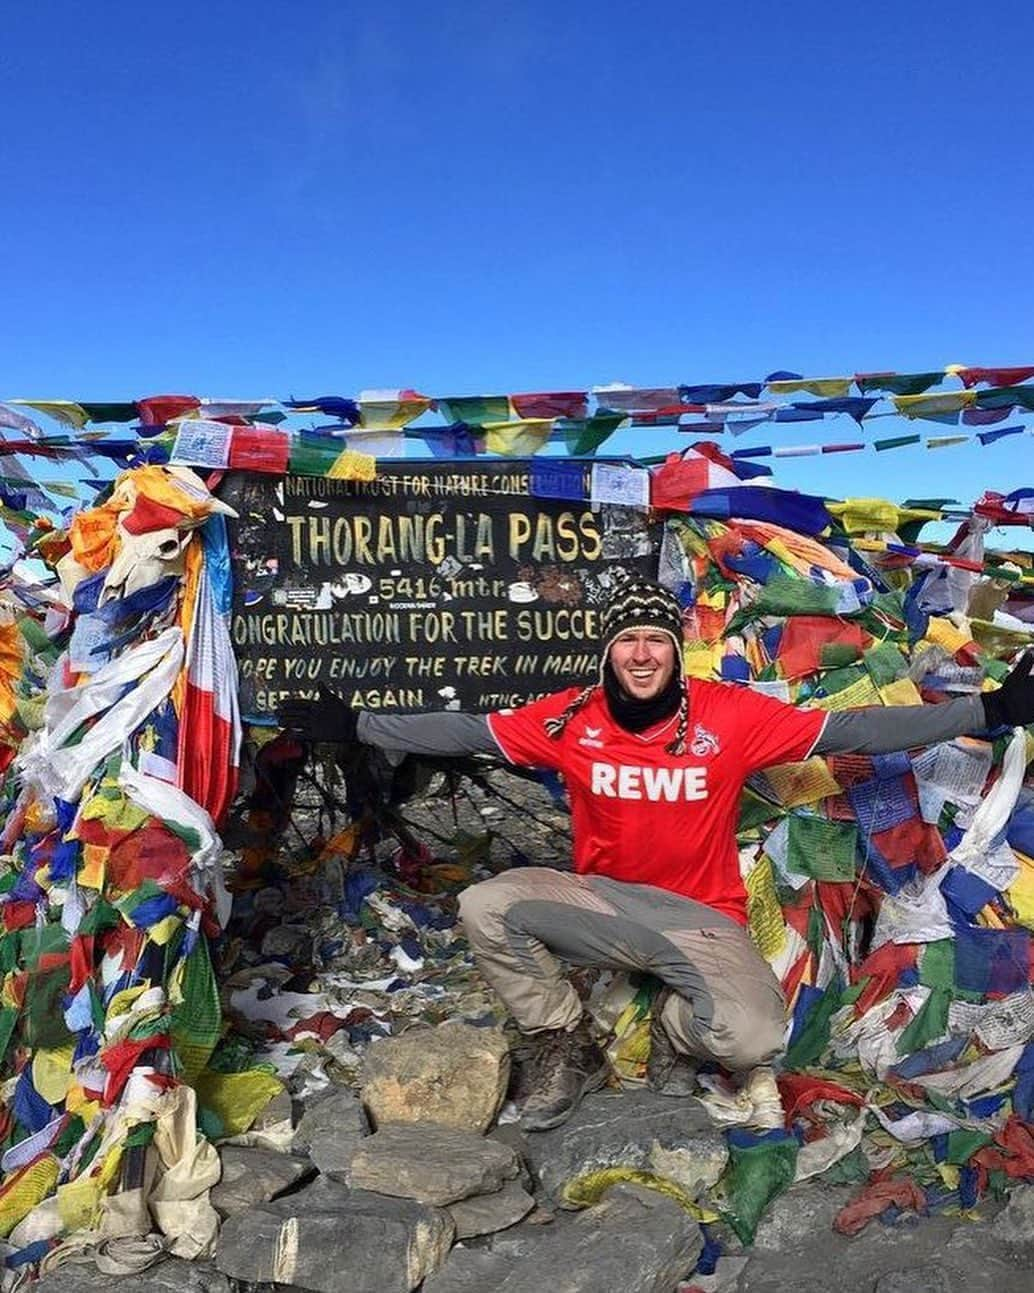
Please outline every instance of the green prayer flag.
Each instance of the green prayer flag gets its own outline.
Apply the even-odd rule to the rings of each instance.
[[[858,837],[857,825],[853,822],[832,821],[822,816],[806,816],[799,813],[791,813],[789,821],[787,868],[791,873],[808,876],[819,881],[851,881],[855,877]]]
[[[790,1071],[810,1066],[816,1062],[828,1045],[832,1015],[841,1007],[843,987],[839,980],[835,979],[825,990],[822,996],[811,1008],[802,1027],[793,1040],[784,1057],[783,1066]]]
[[[568,454],[572,456],[586,456],[594,454],[597,448],[612,435],[625,419],[625,415],[609,414],[597,414],[590,418],[558,420],[556,427],[564,436]]]
[[[437,400],[437,408],[448,422],[463,422],[473,426],[488,423],[505,422],[511,418],[510,402],[508,396],[471,396],[442,398]]]
[[[921,439],[920,434],[914,434],[883,439],[874,441],[874,446],[877,451],[882,451],[919,443]]]
[[[993,1137],[988,1133],[976,1129],[960,1128],[948,1133],[945,1161],[950,1164],[960,1166],[967,1164],[972,1156],[987,1145],[992,1143]]]
[[[0,1064],[5,1058],[10,1039],[19,1016],[19,1010],[15,1007],[5,1007],[0,1010]]]
[[[908,671],[908,663],[902,651],[892,643],[881,642],[864,653],[863,662],[875,686],[882,687],[905,676]]]
[[[132,402],[110,403],[85,403],[78,401],[79,405],[87,415],[87,421],[91,423],[106,423],[110,422],[123,423],[132,421],[137,417],[138,412],[136,404]]]
[[[896,1047],[898,1056],[904,1056],[923,1049],[943,1036],[947,1030],[949,1006],[952,998],[950,988],[933,988],[920,1010],[910,1023],[902,1030],[897,1039]]]
[[[748,1245],[752,1243],[759,1221],[770,1203],[793,1183],[798,1151],[798,1142],[794,1136],[786,1133],[778,1137],[774,1134],[754,1144],[742,1145],[733,1140],[729,1146],[729,1163],[723,1180],[728,1206],[726,1210],[727,1219],[741,1242]]]
[[[976,407],[983,409],[993,409],[1019,407],[1028,410],[1034,410],[1034,386],[1012,386],[992,388],[977,392]]]
[[[292,438],[290,449],[288,474],[316,476],[325,476],[332,466],[337,462],[345,448],[344,441],[310,436],[302,434]]]
[[[932,386],[940,384],[944,378],[943,370],[913,374],[899,374],[895,373],[860,375],[855,379],[860,391],[864,394],[874,391],[878,392],[883,391],[899,395],[909,395],[922,394]]]
[[[954,982],[955,960],[955,947],[953,938],[947,938],[927,943],[919,961],[919,980],[922,985],[937,989],[950,989]]]
[[[750,790],[746,788],[741,795],[738,831],[748,831],[778,816],[781,811],[780,807]]]

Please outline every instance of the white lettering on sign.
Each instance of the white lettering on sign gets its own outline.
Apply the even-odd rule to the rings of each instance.
[[[628,765],[615,766],[595,761],[591,766],[591,792],[595,795],[626,800],[641,800],[674,802],[681,799],[689,801],[702,800],[708,797],[706,768],[696,767],[659,768]]]

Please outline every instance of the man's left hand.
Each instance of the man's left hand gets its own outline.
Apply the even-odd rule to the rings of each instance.
[[[988,730],[1002,726],[1025,727],[1034,722],[1034,677],[1031,672],[1034,667],[1034,650],[1026,650],[998,689],[981,695]]]
[[[278,720],[283,730],[314,744],[326,743],[347,745],[357,742],[358,711],[325,685],[320,684],[318,700],[291,698],[282,705],[278,713]]]

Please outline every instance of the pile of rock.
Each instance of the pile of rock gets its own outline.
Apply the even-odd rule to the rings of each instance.
[[[620,1289],[627,1293],[667,1293],[694,1268],[701,1244],[699,1226],[681,1204],[657,1191],[619,1183],[578,1216],[555,1210],[571,1181],[618,1165],[678,1178],[682,1160],[681,1188],[711,1184],[724,1165],[723,1137],[703,1124],[688,1127],[672,1103],[641,1093],[596,1096],[564,1128],[526,1139],[514,1125],[493,1126],[505,1101],[511,1063],[507,1040],[500,1030],[451,1021],[434,1028],[416,1028],[368,1047],[359,1095],[340,1087],[310,1105],[297,1126],[289,1154],[270,1149],[263,1128],[248,1134],[249,1144],[223,1147],[223,1178],[212,1199],[224,1216],[215,1265],[225,1276],[250,1283],[274,1283],[329,1293],[390,1293],[423,1287],[429,1293],[467,1293],[494,1287],[507,1293]]]

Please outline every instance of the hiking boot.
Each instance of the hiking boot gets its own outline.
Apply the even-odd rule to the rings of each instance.
[[[750,1103],[750,1114],[746,1125],[759,1130],[772,1130],[785,1127],[785,1116],[779,1091],[772,1068],[768,1066],[760,1066],[753,1069],[748,1073],[741,1089],[741,1094],[747,1097]]]
[[[662,1010],[671,994],[671,989],[663,988],[655,995],[651,1007],[650,1042],[646,1068],[646,1081],[649,1089],[664,1096],[685,1097],[693,1094],[697,1084],[697,1061],[691,1057],[677,1051],[661,1021]]]
[[[524,1131],[543,1131],[559,1126],[571,1116],[585,1094],[600,1089],[607,1081],[611,1072],[607,1056],[595,1040],[587,1019],[583,1016],[574,1030],[552,1030],[536,1035],[539,1045],[531,1075],[532,1089],[522,1108],[519,1124]]]

